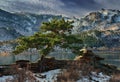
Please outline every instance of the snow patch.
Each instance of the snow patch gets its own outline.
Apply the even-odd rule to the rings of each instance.
[[[101,72],[97,74],[96,72],[91,72],[91,74],[87,76],[83,76],[82,78],[75,82],[109,82],[109,81],[111,77],[111,76],[106,75]],[[57,80],[57,76],[60,72],[61,74],[61,69],[55,69],[57,70],[52,70],[47,72],[41,73],[35,73],[34,75],[38,81],[43,82],[53,82]],[[4,77],[0,77],[0,82],[6,82],[6,79],[11,80],[14,78],[11,76],[2,76]],[[40,78],[40,76],[44,76],[44,78]]]
[[[83,78],[77,81],[78,82],[109,82],[109,81],[111,77],[106,75],[101,72],[97,74],[96,72],[91,72],[90,76],[83,77]]]
[[[56,78],[59,73],[60,73],[61,69],[56,69],[58,70],[53,70],[43,73],[40,74],[47,77],[45,78],[39,78],[37,77],[35,78],[41,82],[53,82],[58,79]],[[34,74],[37,75],[41,75],[39,74]]]
[[[12,80],[14,78],[11,76],[4,76],[0,77],[0,82],[7,82],[7,80]]]

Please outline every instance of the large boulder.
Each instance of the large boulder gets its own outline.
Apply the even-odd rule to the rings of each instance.
[[[91,61],[97,61],[97,62],[105,59],[101,57],[100,58],[97,54],[96,56],[92,51],[93,50],[84,49],[79,50],[82,52],[82,55],[76,57],[74,60],[87,59]]]

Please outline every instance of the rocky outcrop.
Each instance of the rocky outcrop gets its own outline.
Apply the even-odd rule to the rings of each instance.
[[[62,69],[73,68],[77,68],[82,69],[80,68],[84,67],[84,69],[89,68],[93,68],[94,70],[92,71],[97,70],[99,70],[104,73],[109,74],[116,73],[120,73],[119,69],[118,71],[117,68],[118,67],[111,65],[102,63],[101,61],[105,59],[100,57],[99,56],[94,54],[91,50],[86,50],[86,52],[83,52],[82,56],[79,56],[77,57],[73,60],[56,60],[56,59],[52,57],[53,58],[46,58],[42,59],[42,61],[40,60],[37,62],[38,68],[37,68],[39,72],[42,72],[55,69]]]
[[[82,56],[79,56],[74,59],[76,61],[81,61],[85,63],[87,63],[87,65],[92,65],[90,66],[94,67],[95,71],[97,69],[102,71],[100,72],[103,72],[109,74],[116,73],[120,73],[120,72],[117,68],[117,67],[113,65],[107,64],[102,63],[101,61],[105,59],[101,57],[100,57],[92,52],[91,50],[84,49],[80,50],[83,51]]]

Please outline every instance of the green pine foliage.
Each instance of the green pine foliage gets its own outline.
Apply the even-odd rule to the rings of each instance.
[[[52,50],[53,52],[54,46],[60,46],[62,48],[67,48],[71,49],[74,53],[78,54],[79,52],[79,48],[80,50],[81,46],[76,46],[72,44],[81,44],[82,42],[82,40],[71,34],[71,30],[73,27],[72,22],[73,24],[73,20],[71,23],[71,21],[67,21],[63,19],[54,19],[49,22],[43,22],[43,23],[40,28],[40,31],[35,33],[35,34],[31,36],[18,38],[17,43],[18,41],[18,45],[13,53],[18,54],[30,48],[37,48],[40,52],[41,54],[45,56],[49,54]]]

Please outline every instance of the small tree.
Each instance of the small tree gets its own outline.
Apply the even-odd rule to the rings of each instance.
[[[60,46],[62,48],[68,48],[72,50],[74,52],[72,53],[77,53],[77,54],[79,53],[79,49],[82,47],[74,45],[77,44],[81,44],[82,42],[83,41],[71,34],[71,30],[73,27],[72,23],[74,22],[72,21],[73,22],[69,21],[65,21],[64,19],[54,19],[49,22],[43,22],[41,26],[40,31],[35,33],[34,35],[25,37],[22,37],[17,40],[18,44],[19,44],[13,52],[16,54],[20,53],[30,48],[36,48],[41,51],[42,57],[43,57],[49,54],[51,50],[52,51],[54,48],[54,46]]]

